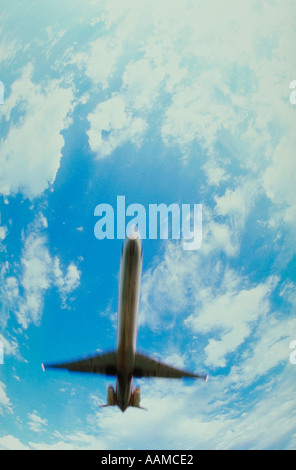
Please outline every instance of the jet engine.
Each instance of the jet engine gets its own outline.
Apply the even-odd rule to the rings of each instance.
[[[107,403],[109,406],[113,406],[117,405],[116,394],[113,386],[111,385],[110,384],[107,388]]]
[[[132,401],[132,406],[135,407],[140,407],[140,400],[141,392],[140,387],[137,387],[134,389]]]

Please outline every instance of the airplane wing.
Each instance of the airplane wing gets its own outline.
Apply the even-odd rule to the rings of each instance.
[[[150,358],[144,355],[136,353],[134,367],[133,376],[138,378],[143,377],[151,377],[174,378],[181,378],[185,377],[198,378],[208,381],[208,375],[204,375],[196,374],[184,371],[167,365],[156,360]]]
[[[93,373],[109,375],[116,375],[116,352],[110,352],[93,356],[70,362],[55,364],[42,364],[42,369],[44,370],[53,368],[57,368],[66,369],[69,371],[74,372]]]

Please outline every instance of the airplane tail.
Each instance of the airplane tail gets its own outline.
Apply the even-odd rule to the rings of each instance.
[[[117,406],[118,404],[117,400],[117,396],[113,386],[112,385],[108,385],[107,390],[107,403],[105,404],[100,405],[100,408],[112,406]],[[134,407],[145,410],[147,409],[141,406],[140,405],[140,387],[136,387],[133,392],[130,399],[129,406]]]

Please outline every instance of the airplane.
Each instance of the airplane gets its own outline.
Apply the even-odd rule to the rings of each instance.
[[[109,352],[95,355],[70,362],[55,364],[42,364],[42,369],[66,369],[71,372],[93,373],[116,377],[116,391],[112,385],[107,385],[107,404],[102,406],[118,406],[123,413],[129,407],[141,408],[140,403],[140,387],[133,388],[133,378],[151,377],[174,378],[180,378],[187,377],[208,380],[208,375],[201,375],[175,368],[136,352],[137,329],[143,254],[141,239],[138,232],[133,230],[128,236],[124,243],[121,256],[119,286],[116,350]]]

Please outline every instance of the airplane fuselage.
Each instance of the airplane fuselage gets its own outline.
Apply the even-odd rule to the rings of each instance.
[[[140,239],[137,237],[127,239],[123,247],[120,270],[119,292],[118,305],[118,321],[117,334],[116,357],[117,379],[116,390],[117,404],[123,412],[129,406],[132,392],[132,378],[136,349],[138,314],[142,265],[142,247]]]

